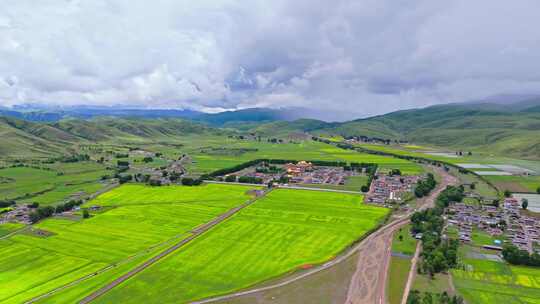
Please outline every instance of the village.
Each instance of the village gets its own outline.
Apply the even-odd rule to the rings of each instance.
[[[277,183],[286,184],[325,185],[344,185],[348,177],[355,176],[364,173],[351,170],[346,170],[341,166],[316,166],[312,163],[307,161],[300,161],[296,163],[276,164],[269,164],[264,162],[255,166],[249,167],[234,173],[228,174],[223,177],[226,181],[231,181],[231,178],[239,176],[239,180],[243,177],[247,177],[251,180],[266,184],[273,182]]]
[[[458,232],[459,240],[464,243],[471,243],[472,239],[473,229],[479,229],[485,232],[494,239],[492,244],[481,244],[485,249],[498,250],[502,250],[503,243],[510,243],[520,249],[531,253],[540,253],[540,221],[536,218],[525,215],[520,211],[523,209],[519,200],[515,198],[506,198],[501,208],[489,205],[485,205],[478,207],[460,203],[453,204],[447,210],[448,224],[457,228]]]
[[[411,193],[414,188],[414,186],[421,178],[421,176],[412,176],[391,175],[378,172],[375,176],[371,184],[369,192],[366,197],[366,202],[380,204],[388,204],[394,202],[399,203],[403,201],[406,193]]]

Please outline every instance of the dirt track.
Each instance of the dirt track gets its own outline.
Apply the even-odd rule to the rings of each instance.
[[[357,269],[352,278],[349,289],[346,304],[358,304],[373,303],[382,304],[386,303],[386,288],[387,276],[391,254],[391,244],[394,231],[408,222],[409,213],[406,218],[400,219],[373,234],[371,238],[366,239],[358,249],[360,253],[357,265]],[[458,180],[440,168],[435,168],[438,174],[442,177],[441,181],[430,195],[418,201],[418,209],[422,209],[432,207],[437,196],[449,185],[457,184]]]

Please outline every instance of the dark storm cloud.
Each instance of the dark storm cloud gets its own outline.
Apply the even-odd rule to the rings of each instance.
[[[391,110],[505,94],[540,94],[540,21],[537,17],[540,2],[532,0],[502,1],[353,0],[319,1],[224,1],[122,0],[67,1],[55,0],[6,0],[0,8],[0,105],[27,103],[123,105],[158,107],[182,107],[211,110],[263,106],[277,107],[294,106],[335,112],[347,118],[383,113]]]

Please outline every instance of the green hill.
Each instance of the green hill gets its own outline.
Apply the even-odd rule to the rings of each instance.
[[[54,123],[41,123],[31,122],[14,118],[0,117],[0,136],[2,140],[0,147],[0,157],[14,158],[50,157],[75,152],[74,146],[80,144],[102,142],[112,142],[119,144],[130,142],[144,142],[151,143],[166,140],[173,141],[183,136],[195,134],[221,134],[225,131],[209,127],[200,123],[178,119],[127,119],[102,117],[89,120],[73,119],[62,120]]]
[[[521,112],[513,112],[492,110],[485,106],[485,111],[473,105],[445,105],[430,107],[423,109],[400,111],[380,116],[342,123],[332,128],[321,130],[327,132],[347,136],[364,136],[406,140],[417,143],[447,147],[489,150],[496,154],[513,156],[534,159],[540,159],[540,113],[535,113],[531,111]]]

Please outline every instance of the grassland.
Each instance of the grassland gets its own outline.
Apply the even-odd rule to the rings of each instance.
[[[540,269],[531,267],[511,266],[504,263],[486,260],[466,259],[464,262],[467,270],[452,270],[454,283],[458,291],[469,304],[508,303],[508,304],[535,303],[540,303]]]
[[[401,301],[408,276],[411,266],[411,261],[416,249],[417,240],[410,235],[410,224],[407,224],[394,233],[392,243],[392,247],[391,249],[394,254],[391,258],[390,266],[387,285],[388,301],[391,304],[399,304]]]
[[[40,168],[24,167],[15,167],[0,169],[0,199],[17,199],[23,202],[37,202],[43,205],[53,204],[67,199],[76,193],[85,194],[89,194],[94,193],[103,188],[104,184],[99,181],[102,176],[108,173],[104,166],[91,162],[76,163],[44,165]]]
[[[407,258],[393,256],[391,258],[389,274],[389,279],[387,287],[388,303],[393,304],[400,304],[403,296],[403,293],[411,266],[411,259]]]
[[[142,272],[97,300],[98,304],[121,301],[125,303],[154,303],[184,302],[238,290],[292,271],[310,267],[330,259],[367,232],[375,227],[389,211],[385,209],[361,204],[361,196],[317,191],[280,189],[273,191],[250,206],[170,256]]]
[[[51,233],[50,237],[40,237],[30,234],[19,234],[0,240],[0,287],[0,303],[13,303],[22,302],[83,276],[97,271],[109,265],[127,263],[141,254],[148,254],[148,250],[165,242],[186,237],[194,227],[206,222],[236,205],[245,201],[250,197],[245,194],[249,187],[225,185],[208,185],[197,187],[186,187],[176,186],[152,188],[140,185],[126,185],[103,194],[86,205],[102,205],[104,210],[85,220],[72,220],[57,218],[48,219],[33,226]],[[84,284],[70,288],[65,292],[73,296],[97,286]],[[110,271],[96,276],[105,281],[112,279]]]
[[[288,143],[274,144],[266,142],[262,142],[221,138],[217,139],[208,138],[208,140],[198,145],[192,143],[182,150],[193,158],[193,163],[191,167],[192,172],[202,174],[229,167],[251,160],[264,158],[271,159],[316,160],[354,162],[377,163],[383,168],[399,169],[405,174],[416,174],[422,171],[422,167],[412,162],[391,157],[381,156],[357,152],[349,150],[345,150],[323,143],[311,141],[304,141],[296,143]],[[213,149],[212,148],[220,148],[220,150]]]
[[[494,184],[500,189],[505,190],[509,190],[513,192],[523,192],[536,193],[536,191],[540,185],[540,176],[487,176],[486,178]]]
[[[410,224],[408,224],[399,229],[393,236],[392,248],[392,252],[413,256],[416,249],[416,244],[417,240],[411,236],[410,231]],[[400,235],[403,238],[400,241]]]

